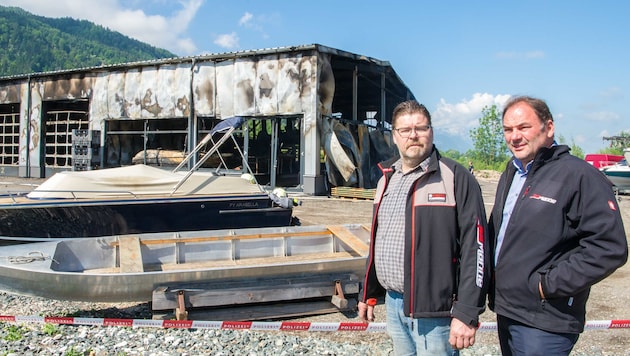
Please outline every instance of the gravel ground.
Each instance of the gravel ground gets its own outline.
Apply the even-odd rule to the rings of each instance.
[[[16,324],[8,322],[0,322],[0,355],[200,355],[204,354],[223,355],[241,354],[246,355],[392,355],[391,342],[385,333],[373,332],[294,332],[235,330],[137,328],[61,325],[32,323]],[[150,303],[109,304],[61,301],[15,295],[0,292],[0,315],[27,316],[68,316],[92,318],[103,318],[148,319],[152,318]],[[317,197],[300,197],[304,203],[295,209],[295,213],[304,225],[321,224],[356,223],[369,224],[371,220],[371,201]],[[587,320],[630,319],[627,307],[630,303],[630,267],[628,264],[594,287],[588,305]],[[580,337],[572,355],[630,355],[630,329],[587,330]],[[500,355],[496,333],[491,331],[479,331],[475,346],[462,351],[461,355]],[[291,321],[332,322],[355,322],[359,320],[353,311],[295,318]],[[480,171],[479,178],[488,210],[492,206],[497,175]],[[621,196],[620,204],[627,232],[630,225],[630,195]],[[385,309],[382,304],[376,308],[377,322],[384,322]],[[489,310],[481,316],[481,322],[494,322],[494,315]]]

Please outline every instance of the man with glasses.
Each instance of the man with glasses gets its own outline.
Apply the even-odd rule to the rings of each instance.
[[[376,190],[372,235],[365,279],[358,306],[359,316],[366,321],[374,321],[374,306],[379,297],[385,295],[387,332],[392,338],[395,355],[458,355],[458,350],[474,344],[479,315],[484,311],[488,280],[487,273],[489,252],[486,248],[486,215],[480,187],[476,180],[464,166],[440,155],[434,145],[430,114],[424,106],[414,101],[404,101],[394,109],[392,120],[394,142],[400,155],[378,165],[383,173]]]

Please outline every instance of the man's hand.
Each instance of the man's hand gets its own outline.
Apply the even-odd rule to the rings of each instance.
[[[462,349],[467,348],[473,345],[475,341],[475,336],[477,328],[473,327],[462,322],[456,318],[452,318],[450,330],[449,342],[453,348],[458,350]]]
[[[375,319],[374,310],[374,306],[361,302],[358,302],[358,315],[360,319],[366,322],[373,322]]]

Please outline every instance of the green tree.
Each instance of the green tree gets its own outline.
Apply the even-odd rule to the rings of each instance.
[[[485,106],[482,110],[482,116],[479,120],[479,126],[470,130],[470,134],[474,148],[471,153],[474,157],[474,161],[478,161],[482,163],[484,168],[495,168],[500,165],[509,157],[507,153],[508,152],[503,133],[502,120],[495,104],[490,107]]]
[[[572,142],[570,146],[571,150],[571,154],[579,158],[583,159],[585,156],[584,150],[579,146],[572,140]]]
[[[173,57],[176,56],[165,50],[154,47],[87,21],[68,18],[49,18],[33,15],[17,7],[8,7],[0,6],[0,72],[0,76],[18,75],[27,73],[51,71],[97,66]]]
[[[603,139],[610,142],[609,147],[602,150],[598,153],[603,153],[619,155],[623,155],[624,148],[630,147],[630,132],[625,131],[621,131],[619,135],[608,137],[603,137]]]
[[[573,155],[579,158],[583,159],[585,156],[584,150],[579,146],[576,144],[573,138],[571,138],[571,143],[569,144],[565,139],[563,135],[558,135],[556,139],[558,143],[568,145],[571,151],[569,152]]]

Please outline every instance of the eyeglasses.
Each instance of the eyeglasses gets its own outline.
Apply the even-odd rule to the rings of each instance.
[[[416,132],[419,136],[422,136],[427,134],[431,128],[431,125],[423,125],[425,126],[408,127],[398,128],[394,128],[402,138],[407,138],[411,136],[412,132]]]

